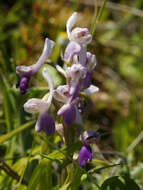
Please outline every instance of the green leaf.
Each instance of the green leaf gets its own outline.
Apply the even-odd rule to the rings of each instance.
[[[59,150],[57,150],[51,153],[46,155],[47,154],[42,154],[41,153],[42,157],[53,160],[57,161],[65,158],[65,157],[69,158],[67,157],[71,155],[70,154],[74,152],[79,149],[80,149],[81,145],[81,142],[79,141],[77,142],[72,144]]]
[[[101,187],[101,190],[140,190],[139,186],[135,183],[135,181],[126,176],[115,176],[110,178],[109,178],[106,180],[104,182]]]
[[[12,128],[12,125],[11,122],[12,124],[11,119],[11,112],[9,104],[8,93],[7,89],[4,82],[1,71],[0,69],[0,87],[2,92],[3,98],[4,111],[6,123],[8,131],[9,132],[10,132]]]
[[[52,174],[51,170],[52,170],[51,166],[51,162],[46,160],[42,160],[38,166],[37,166],[33,172],[30,182],[28,186],[27,190],[48,190],[46,189],[51,190],[52,188]]]
[[[67,177],[64,184],[63,185],[59,190],[76,190],[78,189],[80,185],[83,180],[81,177],[83,175],[84,171],[81,167],[76,167],[78,166],[74,164],[70,164],[69,166],[68,164],[67,171]]]

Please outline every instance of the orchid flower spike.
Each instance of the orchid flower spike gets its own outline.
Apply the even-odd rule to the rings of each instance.
[[[54,46],[55,42],[54,42],[51,40],[47,38],[45,40],[44,48],[42,53],[40,57],[37,62],[33,65],[29,66],[17,66],[16,69],[16,73],[18,73],[20,77],[20,79],[17,85],[16,86],[17,88],[21,88],[20,89],[21,94],[25,94],[29,89],[29,81],[32,75],[34,75],[40,68],[45,62],[51,54]]]
[[[48,135],[52,135],[54,133],[55,129],[55,123],[53,119],[47,112],[51,104],[53,96],[53,92],[54,88],[53,81],[47,69],[45,68],[44,68],[42,73],[49,86],[49,95],[47,101],[42,99],[33,98],[28,100],[24,105],[24,109],[26,112],[34,114],[35,113],[39,113],[39,115],[38,119],[36,123],[35,130],[38,132],[43,131]]]
[[[77,20],[77,14],[75,11],[69,19],[68,18],[67,25],[66,25],[68,37],[70,41],[65,51],[64,60],[67,62],[69,62],[73,56],[78,55],[79,57],[79,62],[83,65],[85,65],[86,56],[86,52],[85,45],[91,42],[92,38],[92,37],[87,28],[81,28],[77,27],[72,30],[72,28],[75,24]]]

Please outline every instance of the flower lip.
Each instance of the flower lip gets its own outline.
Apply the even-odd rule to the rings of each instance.
[[[70,125],[74,123],[76,118],[76,109],[74,105],[70,104],[67,104],[63,105],[60,109],[57,114],[60,115],[62,115],[64,120],[67,125]]]
[[[16,88],[20,88],[20,90],[21,94],[25,94],[29,89],[29,83],[30,77],[25,76],[21,77],[21,78],[18,83],[17,82]]]
[[[89,145],[83,145],[79,153],[78,164],[82,167],[84,167],[86,162],[89,161],[91,162],[92,158],[92,151]]]
[[[35,128],[37,132],[44,131],[46,134],[50,136],[51,134],[52,136],[55,131],[55,123],[52,117],[46,112],[45,112],[40,115],[36,124],[36,128]]]

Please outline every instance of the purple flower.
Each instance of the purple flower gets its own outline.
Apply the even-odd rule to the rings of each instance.
[[[16,73],[18,73],[20,77],[20,79],[17,85],[16,86],[17,88],[21,88],[20,89],[21,94],[22,94],[26,93],[29,89],[29,81],[32,75],[34,75],[40,68],[45,62],[51,54],[55,43],[51,40],[50,41],[47,37],[45,40],[44,48],[42,53],[40,57],[37,62],[33,65],[29,66],[17,66],[16,69]]]
[[[86,50],[85,45],[91,42],[92,38],[92,37],[87,28],[81,28],[77,27],[72,30],[72,28],[75,24],[77,20],[77,12],[73,13],[71,17],[68,19],[67,24],[66,26],[67,30],[68,37],[70,41],[65,51],[65,53],[64,58],[66,62],[69,62],[73,56],[73,59],[75,55],[79,56],[79,62],[84,66],[86,62]]]
[[[78,110],[75,104],[76,103],[76,99],[78,95],[79,89],[80,91],[79,84],[76,85],[71,87],[70,85],[66,85],[60,86],[55,90],[53,95],[56,100],[64,103],[64,105],[58,110],[57,115],[63,116],[63,118],[66,124],[69,125],[73,124],[74,122],[82,124],[81,123],[80,113],[78,113]]]
[[[85,131],[81,134],[80,139],[84,145],[90,145],[91,143],[95,143],[98,138],[99,140],[100,135],[99,132],[97,132],[90,130],[86,130],[88,131]]]
[[[37,132],[43,131],[48,135],[53,135],[55,131],[55,123],[53,118],[46,112],[42,113],[39,117],[35,128]]]
[[[83,145],[79,153],[78,164],[82,167],[84,167],[86,162],[89,161],[91,162],[92,158],[92,151],[90,146],[88,145]]]
[[[91,85],[92,77],[92,73],[94,72],[90,71],[87,71],[85,78],[81,79],[81,82],[83,86],[83,88],[87,88]]]
[[[17,82],[16,88],[20,88],[20,90],[21,94],[25,94],[29,89],[29,82],[30,78],[26,76],[25,76],[21,77],[21,78],[18,83]]]
[[[50,91],[48,98],[49,99],[41,99],[33,98],[28,100],[24,105],[24,109],[26,112],[34,114],[35,113],[39,113],[39,115],[35,128],[36,132],[43,131],[48,135],[52,135],[54,133],[55,129],[55,123],[53,119],[47,112],[51,104],[53,96],[53,89],[54,87],[52,79],[47,69],[45,68],[44,68],[42,73],[44,78],[48,82]]]
[[[66,124],[69,125],[73,124],[76,118],[76,109],[74,105],[70,104],[66,104],[64,105],[60,108],[60,109],[57,114],[63,116],[63,118]]]

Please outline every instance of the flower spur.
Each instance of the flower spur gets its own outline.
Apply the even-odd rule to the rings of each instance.
[[[55,43],[51,40],[50,41],[47,37],[45,40],[44,48],[42,53],[40,57],[36,63],[30,66],[17,66],[16,69],[16,73],[18,73],[20,77],[20,79],[17,85],[16,86],[17,88],[21,88],[20,89],[21,94],[25,94],[29,89],[29,81],[32,75],[36,74],[36,73],[41,67],[45,62],[51,54]]]

